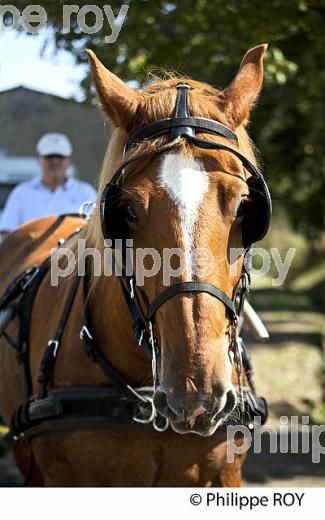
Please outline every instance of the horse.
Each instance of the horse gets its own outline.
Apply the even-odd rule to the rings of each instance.
[[[13,316],[0,343],[0,414],[17,438],[17,461],[26,475],[29,458],[34,461],[31,482],[52,486],[239,486],[246,450],[237,453],[231,462],[227,456],[230,445],[226,426],[232,421],[243,422],[249,396],[254,398],[249,366],[238,340],[238,307],[246,289],[245,252],[266,233],[270,212],[269,194],[256,160],[253,146],[245,128],[263,83],[263,58],[268,45],[262,44],[246,52],[234,81],[222,91],[191,78],[174,76],[153,82],[135,91],[106,68],[91,50],[87,51],[97,95],[105,114],[115,129],[107,150],[99,182],[98,199],[91,218],[87,220],[77,216],[48,217],[28,222],[4,240],[1,246],[1,290],[7,303],[20,293],[17,315]],[[96,262],[103,260],[108,249],[111,255],[109,264],[114,274],[96,273]],[[167,284],[162,265],[152,274],[157,252],[162,259],[168,252],[169,279]],[[142,254],[142,269],[134,275],[138,251]],[[66,275],[53,282],[53,266]],[[203,251],[208,251],[213,265],[208,269]],[[75,255],[76,261],[71,268],[67,248]],[[85,259],[84,273],[77,273],[80,259]],[[126,274],[126,265],[131,258],[132,273]],[[86,254],[79,251],[80,240],[86,247]],[[175,251],[184,252],[177,260]]]

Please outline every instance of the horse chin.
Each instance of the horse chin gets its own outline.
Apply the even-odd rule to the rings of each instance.
[[[220,425],[222,424],[223,420],[222,419],[218,420],[214,420],[210,421],[205,424],[196,424],[192,427],[185,421],[179,422],[173,421],[169,421],[172,428],[176,433],[184,435],[185,434],[195,434],[204,437],[208,437],[212,436]]]

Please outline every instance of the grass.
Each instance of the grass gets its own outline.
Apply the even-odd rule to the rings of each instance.
[[[322,387],[324,376],[324,355],[321,348],[323,336],[325,332],[324,318],[322,314],[313,310],[311,301],[309,296],[279,289],[270,290],[253,291],[251,300],[270,333],[270,341],[264,344],[252,343],[251,351],[258,393],[266,397],[270,405],[271,415],[274,419],[282,415],[310,415],[314,422],[325,423],[325,406],[323,402]]]
[[[321,353],[314,347],[305,343],[301,343],[294,341],[271,346],[261,346],[257,349],[253,351],[252,355],[258,391],[262,393],[268,400],[272,409],[272,403],[276,407],[281,404],[287,404],[289,408],[291,407],[302,413],[306,410],[306,402],[318,402],[321,397],[321,391],[319,377],[319,373],[321,365]]]
[[[307,270],[303,273],[295,278],[290,284],[290,288],[296,291],[305,291],[309,290],[316,285],[324,280],[325,280],[325,263],[323,260],[320,262],[311,269]]]

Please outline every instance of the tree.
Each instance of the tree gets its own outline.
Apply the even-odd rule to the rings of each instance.
[[[324,141],[323,121],[324,117],[324,37],[325,5],[323,0],[225,0],[183,0],[179,1],[149,0],[130,0],[127,18],[115,43],[107,44],[104,39],[110,32],[107,20],[100,32],[91,36],[81,32],[75,15],[71,17],[71,31],[67,35],[62,33],[62,9],[65,1],[53,2],[47,0],[42,3],[48,14],[48,22],[52,25],[57,48],[63,48],[71,52],[79,63],[86,63],[85,47],[91,47],[107,67],[124,79],[145,82],[147,71],[158,68],[171,68],[220,87],[226,86],[235,73],[243,53],[250,47],[262,42],[270,42],[270,47],[266,58],[265,87],[249,130],[253,138],[262,151],[265,159],[265,172],[273,194],[275,210],[285,208],[294,226],[310,236],[316,236],[324,227],[325,178]],[[81,85],[91,100],[90,80],[88,75]],[[123,2],[112,0],[110,4],[116,16]],[[86,19],[89,26],[94,25],[94,14],[89,14]],[[19,1],[14,4],[22,10],[28,3]],[[101,7],[107,2],[97,1],[96,6]]]

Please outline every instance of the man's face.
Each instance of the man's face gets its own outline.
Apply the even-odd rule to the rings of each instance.
[[[47,156],[39,156],[39,162],[43,172],[43,176],[50,178],[61,178],[65,177],[66,172],[68,168],[71,163],[71,158],[58,155],[49,155]]]

